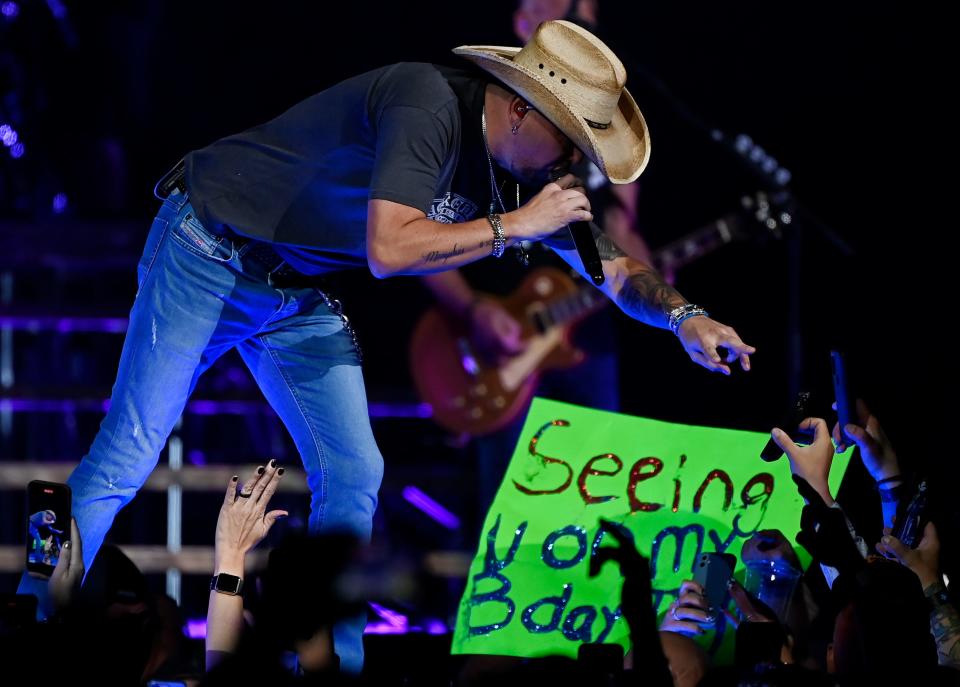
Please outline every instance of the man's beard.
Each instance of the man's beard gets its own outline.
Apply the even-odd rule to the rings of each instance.
[[[549,170],[527,168],[509,169],[508,170],[512,178],[522,186],[540,190],[553,179]]]

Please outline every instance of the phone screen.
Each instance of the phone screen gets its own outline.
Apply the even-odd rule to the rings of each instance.
[[[33,481],[28,484],[27,503],[27,522],[26,565],[28,571],[45,575],[51,575],[59,560],[64,542],[69,541],[71,530],[71,490],[66,484],[38,481]]]

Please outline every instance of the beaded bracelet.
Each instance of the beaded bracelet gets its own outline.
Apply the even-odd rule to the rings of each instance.
[[[678,335],[679,328],[683,321],[695,316],[709,316],[706,310],[697,305],[691,304],[686,304],[677,308],[670,312],[668,322],[670,328],[675,335]]]

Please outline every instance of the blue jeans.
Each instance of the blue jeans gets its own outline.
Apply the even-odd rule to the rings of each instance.
[[[274,288],[267,265],[248,254],[255,242],[237,243],[211,233],[199,222],[186,196],[176,192],[164,201],[153,223],[138,270],[138,287],[108,412],[91,447],[68,480],[73,492],[73,511],[83,539],[84,559],[88,571],[118,511],[134,497],[158,462],[158,457],[200,375],[222,354],[235,347],[292,436],[304,464],[311,493],[310,532],[347,531],[369,540],[384,465],[370,426],[359,354],[350,328],[337,303],[317,288]],[[334,640],[343,670],[357,672],[362,666],[362,633],[366,618],[356,618],[334,628]],[[20,587],[30,586],[26,577]]]

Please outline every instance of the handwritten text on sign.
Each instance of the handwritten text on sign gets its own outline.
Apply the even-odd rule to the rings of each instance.
[[[488,515],[461,603],[452,652],[525,656],[576,655],[580,642],[616,642],[627,646],[627,627],[620,614],[620,577],[613,566],[607,566],[598,578],[588,578],[589,560],[605,541],[597,519],[615,520],[635,541],[639,550],[650,559],[655,607],[663,614],[684,579],[692,578],[695,559],[705,550],[739,554],[743,542],[759,529],[780,529],[791,539],[797,531],[802,502],[790,478],[788,462],[763,463],[758,455],[769,435],[733,430],[686,426],[614,414],[536,398],[504,480]],[[712,641],[714,650],[724,641],[725,629],[722,620]],[[831,487],[838,488],[844,465],[831,474]]]

